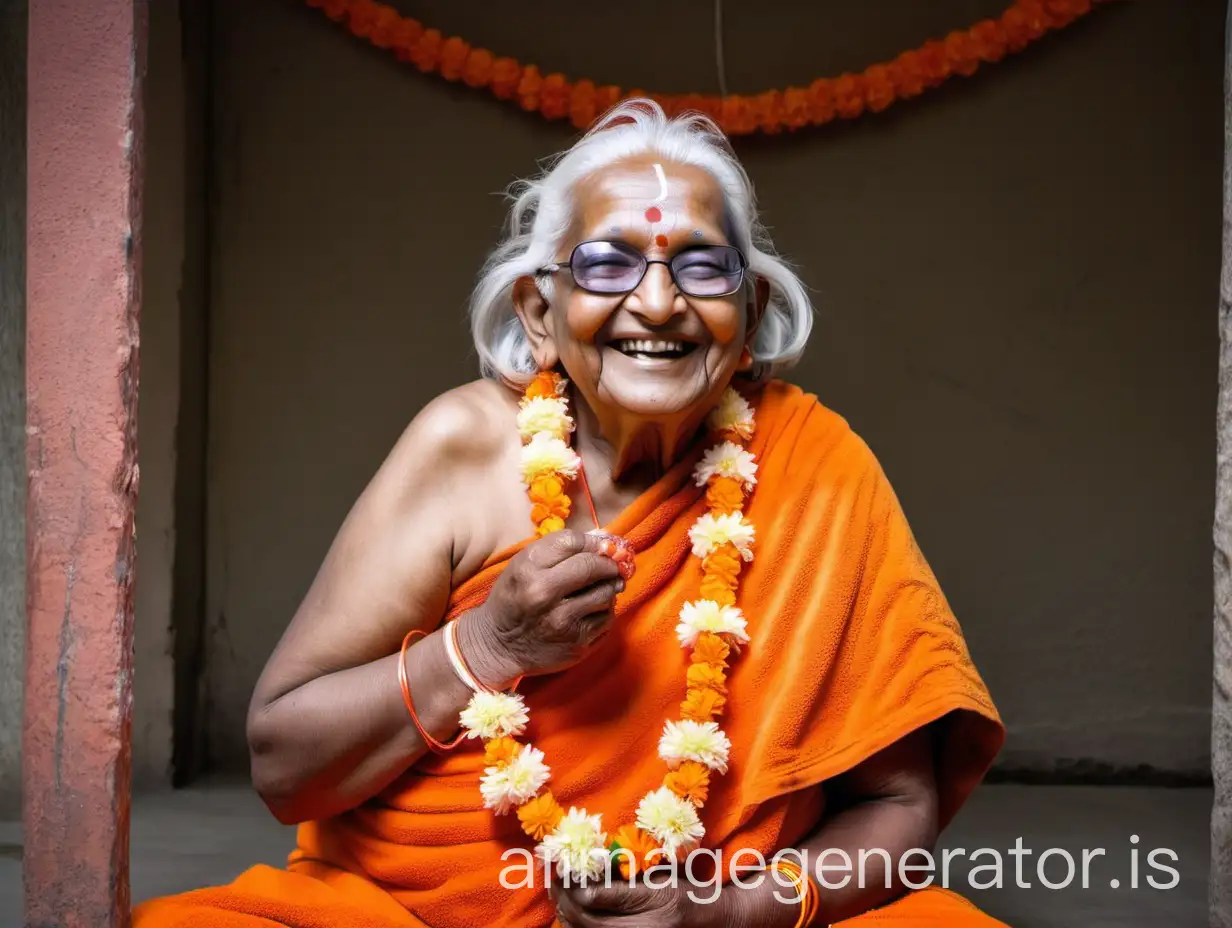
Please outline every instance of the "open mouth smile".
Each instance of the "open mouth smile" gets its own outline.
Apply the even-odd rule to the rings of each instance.
[[[695,343],[678,340],[650,339],[618,339],[610,342],[610,347],[630,358],[641,360],[671,360],[685,357],[698,347]]]

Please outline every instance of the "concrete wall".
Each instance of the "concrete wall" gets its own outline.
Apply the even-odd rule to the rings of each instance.
[[[26,4],[22,2],[0,3],[0,819],[15,816],[20,804],[20,750],[25,623],[25,348],[26,56]]]
[[[1210,557],[1221,177],[1222,0],[1111,5],[1069,32],[970,81],[847,127],[739,145],[778,244],[801,265],[822,314],[807,361],[794,378],[850,419],[880,455],[961,619],[1012,734],[1002,763],[1026,771],[1151,768],[1202,775],[1210,762]],[[243,713],[256,676],[301,597],[345,512],[407,421],[436,392],[474,376],[462,306],[503,214],[498,191],[573,134],[471,91],[428,79],[351,39],[303,5],[219,0],[216,175],[210,389],[207,729],[217,763],[244,769]],[[545,0],[529,15],[437,0],[413,4],[417,14],[475,42],[575,74],[668,91],[715,88],[708,8],[632,0],[621,7],[628,31],[613,35],[609,9]],[[769,0],[727,6],[729,84],[740,91],[787,84],[871,62],[1005,6],[1002,0],[886,0],[848,5]]]

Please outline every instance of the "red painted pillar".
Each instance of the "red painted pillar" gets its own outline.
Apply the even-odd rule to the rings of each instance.
[[[141,84],[145,65],[146,13],[144,0],[30,0],[28,42],[27,564],[28,606],[23,735],[23,869],[26,925],[101,928],[129,925],[128,853],[133,623],[134,516],[137,487],[137,409],[142,107]]]

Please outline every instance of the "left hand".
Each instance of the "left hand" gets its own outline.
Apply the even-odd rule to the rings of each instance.
[[[639,882],[631,886],[625,881],[616,880],[609,885],[594,884],[587,886],[553,887],[553,896],[557,906],[557,919],[564,928],[704,928],[711,925],[727,924],[722,913],[724,892],[708,903],[689,898],[688,889],[699,900],[711,899],[714,889],[706,886],[651,887]]]

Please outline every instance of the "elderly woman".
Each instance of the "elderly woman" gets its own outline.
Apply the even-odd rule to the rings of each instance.
[[[248,727],[254,785],[279,820],[301,826],[287,869],[255,867],[231,884],[140,905],[136,926],[365,926],[786,926],[850,921],[958,928],[1000,924],[929,880],[927,853],[1001,748],[1002,726],[947,604],[873,455],[840,416],[776,377],[802,355],[813,315],[803,284],[773,252],[757,216],[751,184],[721,134],[703,117],[668,119],[652,102],[622,104],[515,197],[507,238],[491,256],[472,298],[473,331],[485,378],[440,395],[418,414],[351,512],[254,691]]]

